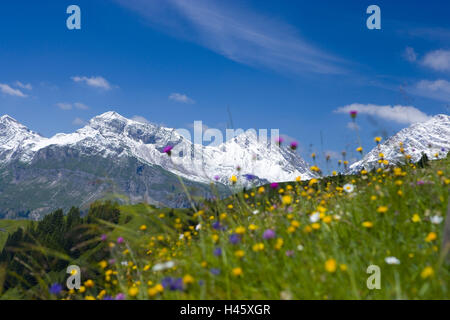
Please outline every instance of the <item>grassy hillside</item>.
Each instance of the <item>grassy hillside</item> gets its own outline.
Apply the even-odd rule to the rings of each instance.
[[[83,286],[77,291],[57,290],[48,297],[74,299],[104,299],[108,298],[151,299],[449,299],[448,285],[450,272],[441,244],[449,195],[450,177],[450,159],[432,162],[423,169],[412,164],[399,168],[380,169],[372,173],[363,172],[356,176],[337,176],[320,180],[298,181],[278,185],[274,184],[242,192],[224,200],[205,202],[194,210],[159,209],[145,204],[120,207],[121,215],[119,225],[99,221],[95,228],[114,228],[103,232],[102,242],[95,250],[108,253],[101,260],[89,259],[93,252],[86,253],[79,260],[69,262],[81,265]],[[47,276],[43,289],[47,290],[55,282],[64,284],[66,275],[62,273]],[[379,289],[370,289],[367,283],[376,287],[374,270],[379,270]]]
[[[0,218],[0,251],[2,250],[5,242],[9,234],[13,233],[15,231],[20,227],[25,227],[32,222],[28,220],[1,220]]]

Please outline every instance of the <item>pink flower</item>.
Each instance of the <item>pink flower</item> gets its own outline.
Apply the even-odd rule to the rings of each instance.
[[[292,150],[296,150],[298,147],[298,143],[295,141],[294,141],[290,143],[290,147]]]
[[[275,141],[278,146],[282,146],[281,145],[284,141],[285,140],[281,137],[278,137]]]
[[[120,244],[124,242],[124,238],[122,237],[118,237],[117,239],[117,243]]]
[[[269,239],[273,239],[275,236],[275,231],[271,229],[267,229],[263,234],[263,238],[267,240]]]
[[[278,187],[278,183],[274,182],[275,183],[271,183],[270,186],[272,189],[277,189]]]
[[[171,156],[171,152],[173,148],[173,146],[169,145],[167,146],[163,149],[163,152],[169,155],[170,156]]]

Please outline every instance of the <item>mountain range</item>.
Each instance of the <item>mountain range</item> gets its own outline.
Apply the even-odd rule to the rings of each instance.
[[[193,143],[173,129],[128,119],[112,111],[95,117],[84,127],[72,133],[56,135],[50,138],[43,137],[7,115],[0,117],[0,218],[27,218],[36,219],[56,208],[66,209],[72,206],[87,206],[94,200],[107,197],[120,198],[133,203],[145,201],[152,204],[176,207],[185,207],[189,205],[178,177],[180,177],[193,196],[212,197],[210,182],[216,184],[219,195],[231,193],[229,177],[239,175],[239,186],[257,185],[269,182],[293,181],[298,175],[307,180],[315,176],[309,169],[307,163],[296,153],[287,147],[278,145],[269,140],[259,139],[253,130],[246,131],[216,146],[205,146]],[[170,158],[163,150],[170,145],[174,150]]]

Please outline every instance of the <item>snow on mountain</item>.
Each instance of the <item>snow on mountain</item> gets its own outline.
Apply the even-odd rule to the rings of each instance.
[[[50,138],[45,138],[35,133],[8,116],[0,117],[0,165],[16,160],[30,163],[39,151],[49,147],[74,148],[82,154],[89,156],[100,156],[104,158],[119,159],[123,157],[133,157],[149,165],[158,165],[171,172],[197,182],[211,182],[217,175],[220,182],[227,184],[231,175],[236,174],[236,167],[240,166],[240,174],[262,181],[278,182],[294,180],[298,176],[307,179],[314,177],[307,164],[299,155],[285,147],[279,147],[269,141],[259,141],[258,137],[251,131],[245,132],[217,146],[204,146],[192,143],[181,135],[174,129],[166,128],[153,124],[143,123],[128,119],[115,112],[107,112],[94,118],[84,127],[71,134],[57,134]],[[173,146],[175,151],[170,159],[162,150],[169,145]]]
[[[349,173],[357,173],[363,169],[370,170],[378,166],[379,154],[383,153],[385,159],[392,163],[404,163],[405,155],[410,155],[412,163],[419,161],[423,153],[427,155],[429,159],[444,158],[450,149],[450,116],[446,115],[440,114],[423,123],[416,123],[402,130],[378,146],[373,149],[361,160],[351,165],[349,169]],[[401,153],[400,148],[401,142],[404,150],[404,154]]]

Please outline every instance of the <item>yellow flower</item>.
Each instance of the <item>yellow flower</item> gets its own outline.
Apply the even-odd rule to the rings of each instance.
[[[84,286],[80,286],[79,291],[80,293],[84,293],[86,291],[86,287]]]
[[[231,181],[234,185],[237,181],[237,177],[234,175],[233,174],[231,178],[230,179],[230,183]]]
[[[236,228],[235,231],[237,234],[244,234],[246,230],[245,227],[240,226]]]
[[[377,208],[377,212],[380,213],[386,213],[388,211],[388,207],[386,206],[381,206]]]
[[[94,297],[90,295],[88,296],[87,297],[86,295],[85,300],[96,300],[95,297]]]
[[[363,148],[361,147],[359,147],[355,150],[358,152],[362,152],[363,150]]]
[[[188,274],[184,276],[183,279],[183,283],[186,284],[192,284],[194,282],[194,278],[190,275]]]
[[[277,238],[277,243],[276,241],[275,248],[276,250],[280,250],[282,247],[284,243],[284,240],[281,238]]]
[[[335,272],[337,268],[337,264],[335,259],[331,258],[325,262],[325,270],[330,273],[334,273]]]
[[[143,269],[144,271],[148,271],[150,269],[150,265],[145,265]]]
[[[241,276],[243,273],[242,269],[238,267],[236,269],[235,267],[232,271],[232,274],[237,277]]]
[[[346,271],[348,268],[346,264],[341,264],[340,267],[341,272],[342,271]]]
[[[380,137],[375,137],[374,140],[374,141],[378,143],[383,139]]]
[[[445,173],[441,170],[439,170],[438,172],[437,170],[437,175],[440,176],[441,176]]]
[[[213,241],[216,242],[219,240],[219,236],[216,234],[214,234],[211,236]]]
[[[301,177],[299,176],[297,176],[296,179],[297,182],[300,182],[301,181]]]
[[[371,228],[373,227],[373,223],[370,221],[366,221],[362,223],[362,226],[366,228]]]
[[[336,171],[332,171],[332,175],[335,176],[337,175],[337,172]]]
[[[233,209],[233,205],[231,204],[230,204],[226,207],[229,209]]]
[[[420,216],[418,214],[414,214],[412,218],[411,217],[412,222],[416,223],[421,221]]]
[[[329,215],[328,215],[324,217],[323,217],[322,221],[325,223],[331,223],[332,219],[333,218]]]
[[[202,267],[205,268],[207,267],[208,263],[206,261],[202,261],[201,264]]]
[[[84,282],[84,286],[88,288],[92,288],[94,285],[94,284],[93,280],[90,279]]]
[[[160,284],[156,284],[158,285],[154,285],[156,286],[154,287],[158,293],[160,293],[164,291],[164,287]]]
[[[424,268],[421,273],[421,277],[424,279],[429,278],[427,277],[432,277],[434,275],[434,271],[432,267],[430,266],[428,266]]]
[[[158,292],[154,287],[150,288],[148,290],[148,295],[151,297],[155,296]]]
[[[434,232],[430,232],[425,239],[426,242],[430,242],[435,240],[437,238],[437,234]]]
[[[286,195],[282,197],[282,202],[284,205],[288,205],[292,203],[292,197],[290,195]]]
[[[299,222],[295,220],[294,220],[292,221],[291,222],[291,226],[295,228],[298,228],[300,226],[300,222]]]
[[[133,287],[129,288],[128,292],[129,296],[134,297],[139,293],[139,289],[136,287]]]
[[[379,158],[384,158],[384,154],[383,153],[379,153]]]
[[[107,261],[103,260],[99,262],[99,264],[100,268],[104,269],[106,268],[108,264]]]
[[[255,224],[250,224],[248,228],[249,230],[253,231],[258,229],[258,226],[254,225]]]
[[[372,195],[371,198],[372,201],[374,201],[378,198],[374,195]]]
[[[265,192],[265,188],[261,186],[261,187],[258,188],[258,193],[261,194]]]
[[[245,253],[243,250],[238,250],[235,252],[235,256],[239,258],[240,258],[244,257]]]
[[[320,224],[318,223],[314,223],[312,224],[311,225],[312,229],[316,230],[320,229]]]
[[[252,249],[256,252],[264,250],[264,244],[262,243],[255,243],[257,244],[253,245]]]
[[[142,231],[145,231],[147,228],[147,226],[145,225],[141,225],[139,229]]]
[[[314,178],[313,178],[309,181],[308,185],[309,183],[309,186],[313,186],[311,185],[318,183],[318,180]]]

